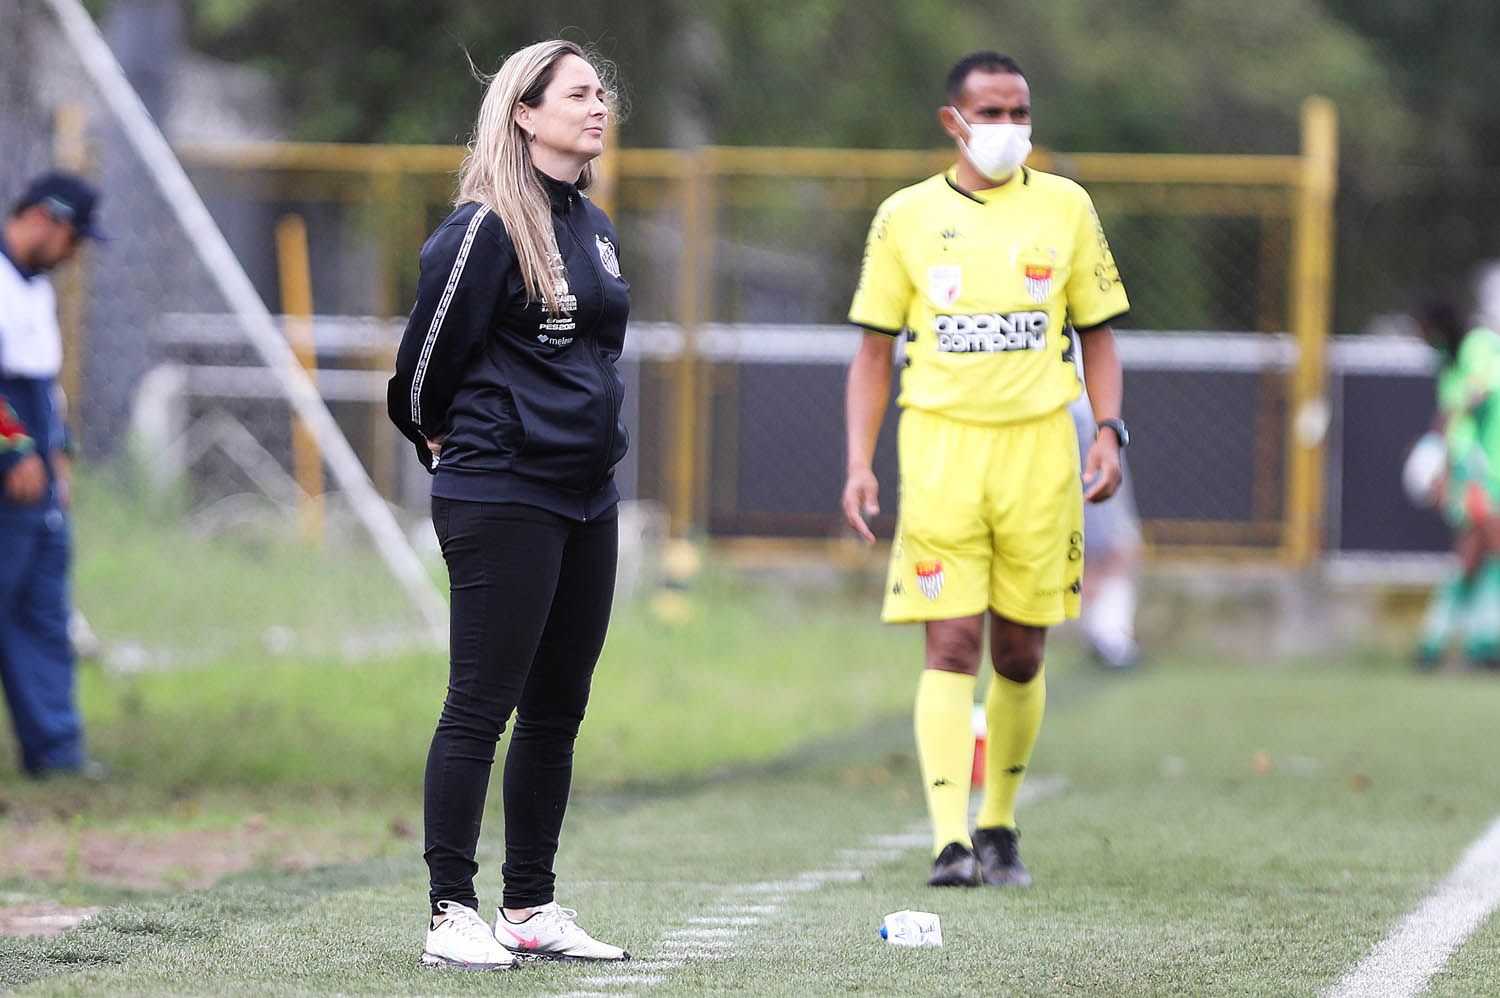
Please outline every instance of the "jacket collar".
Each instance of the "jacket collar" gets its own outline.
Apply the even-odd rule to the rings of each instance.
[[[537,169],[536,174],[541,181],[544,189],[547,193],[550,204],[554,210],[567,211],[579,200],[581,196],[575,184],[556,179]]]

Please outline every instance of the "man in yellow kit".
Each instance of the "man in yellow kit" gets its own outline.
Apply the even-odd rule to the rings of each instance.
[[[1017,851],[1015,803],[1041,722],[1045,696],[1042,660],[1047,628],[1079,613],[1082,561],[1082,502],[1106,500],[1120,484],[1120,450],[1129,440],[1120,415],[1123,382],[1110,324],[1129,308],[1104,232],[1086,192],[1072,181],[1023,167],[1030,145],[1030,88],[1015,60],[987,50],[965,56],[950,70],[940,121],[959,149],[955,168],[891,195],[874,216],[849,320],[867,330],[849,370],[846,405],[848,467],[841,504],[848,523],[868,541],[875,540],[865,521],[880,509],[872,459],[889,392],[895,338],[904,332],[907,344],[899,404],[900,505],[882,615],[887,622],[925,622],[925,664],[915,703],[916,742],[934,836],[933,886],[1028,886],[1032,880]],[[994,678],[985,701],[988,730],[983,801],[972,838],[967,819],[973,746],[971,716],[987,611]],[[1081,345],[1084,375],[1098,428],[1080,476],[1078,438],[1067,405],[1080,391],[1072,352]]]

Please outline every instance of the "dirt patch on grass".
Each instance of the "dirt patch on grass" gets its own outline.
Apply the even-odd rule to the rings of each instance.
[[[72,928],[84,920],[104,910],[100,907],[65,907],[55,902],[20,906],[0,907],[0,936],[27,937],[55,936]]]
[[[343,831],[277,827],[255,814],[238,827],[137,832],[73,827],[59,822],[17,823],[0,826],[6,847],[0,853],[0,877],[15,877],[46,882],[80,882],[147,889],[186,889],[209,886],[226,875],[257,866],[288,872],[368,858],[380,844],[375,840]],[[402,838],[409,829],[392,827],[391,837]]]

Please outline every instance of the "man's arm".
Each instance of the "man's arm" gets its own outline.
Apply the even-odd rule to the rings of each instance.
[[[1120,417],[1123,393],[1122,370],[1111,327],[1106,323],[1079,332],[1085,385],[1092,404],[1095,422]],[[1085,501],[1100,502],[1112,496],[1120,485],[1122,474],[1120,462],[1119,440],[1113,431],[1097,433],[1085,456],[1084,480],[1088,487],[1084,495]]]
[[[878,484],[872,470],[874,451],[888,400],[893,364],[892,355],[894,340],[888,335],[866,331],[849,368],[846,390],[846,440],[847,452],[846,481],[842,498],[842,508],[847,521],[868,543],[875,539],[866,519],[879,513]]]
[[[18,505],[33,505],[44,496],[47,486],[47,472],[43,460],[36,452],[34,440],[4,397],[0,395],[0,477],[3,481],[5,498]]]
[[[24,425],[3,395],[0,395],[0,455],[8,455],[14,453],[24,453],[34,450],[34,441]]]

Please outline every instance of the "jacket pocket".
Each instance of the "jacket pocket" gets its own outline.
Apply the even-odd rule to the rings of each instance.
[[[494,443],[500,453],[512,456],[520,456],[525,452],[528,439],[527,429],[509,387],[502,386],[495,389],[495,422],[492,430]]]

